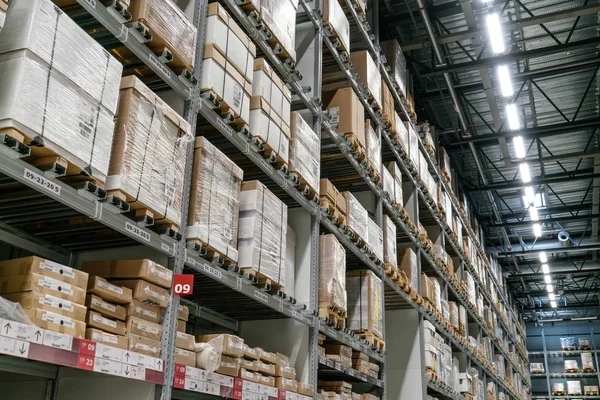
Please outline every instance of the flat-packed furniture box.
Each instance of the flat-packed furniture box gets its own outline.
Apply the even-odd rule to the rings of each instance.
[[[378,68],[373,59],[367,50],[351,52],[350,57],[351,61],[354,67],[353,72],[358,74],[357,82],[374,103],[375,108],[382,109],[381,76]]]
[[[330,180],[326,178],[320,179],[319,187],[321,207],[328,208],[334,217],[338,218],[338,223],[345,223],[347,216],[347,202],[343,195],[333,184]]]
[[[115,280],[110,282],[115,284],[132,290],[132,299],[145,303],[155,305],[161,308],[166,308],[171,300],[171,297],[169,291],[161,287],[148,282],[142,279],[129,279],[125,280]]]
[[[397,270],[398,268],[397,258],[398,258],[397,250],[397,246],[396,225],[389,216],[383,215],[382,223],[383,239],[384,246],[383,257],[383,262],[388,265],[393,269]]]
[[[398,264],[398,268],[402,270],[407,276],[410,287],[415,290],[418,290],[418,273],[417,256],[415,252],[410,248],[402,248],[397,250],[398,258],[397,256]]]
[[[98,313],[90,310],[87,314],[86,323],[88,328],[93,328],[101,330],[110,333],[123,336],[127,331],[125,323],[121,321],[104,317]]]
[[[383,262],[384,256],[384,245],[383,232],[381,227],[377,225],[377,223],[370,218],[368,218],[368,231],[367,242],[371,250],[374,254],[377,259]]]
[[[406,97],[407,93],[407,64],[400,46],[396,40],[389,40],[381,43],[381,47],[386,60],[386,66],[390,67],[389,73],[390,79],[394,84],[396,89],[401,97]]]
[[[342,194],[346,200],[347,215],[346,226],[358,237],[355,239],[360,239],[366,242],[368,239],[368,212],[354,196],[351,192],[342,192]]]
[[[60,315],[79,321],[85,321],[86,313],[86,307],[80,304],[67,300],[56,297],[50,294],[46,294],[34,291],[33,291],[8,294],[4,294],[0,295],[7,300],[18,303],[25,309],[32,309],[36,308],[42,310],[48,311]]]
[[[87,294],[85,303],[90,311],[94,311],[105,317],[124,321],[128,315],[124,306],[107,302],[98,296],[90,293],[91,294]]]
[[[24,309],[25,313],[31,322],[38,327],[52,331],[61,333],[75,337],[84,338],[86,327],[86,323],[48,311],[36,308]]]
[[[157,323],[161,323],[162,317],[162,312],[161,308],[155,305],[148,304],[135,299],[133,299],[132,302],[127,305],[127,311],[126,316],[131,316],[136,317]]]
[[[323,3],[323,24],[326,33],[330,36],[334,36],[339,42],[341,47],[337,49],[339,53],[345,52],[350,53],[350,24],[338,0],[325,0]]]
[[[435,294],[432,280],[426,274],[422,273],[421,276],[421,295],[424,299],[428,300],[431,305],[435,305]]]
[[[132,22],[136,22],[148,29],[152,36],[151,40],[144,44],[156,52],[162,52],[166,48],[172,53],[173,59],[171,63],[174,67],[182,68],[192,71],[194,67],[194,63],[196,52],[197,31],[195,27],[185,14],[173,0],[133,0],[127,10],[132,14]]]
[[[161,338],[162,330],[162,326],[158,324],[142,319],[134,317],[128,317],[126,321],[127,333],[141,336],[150,339],[159,341]]]
[[[182,332],[177,332],[176,335],[176,347],[182,349],[188,350],[191,351],[195,351],[195,337],[192,335]]]
[[[259,97],[264,99],[276,117],[281,119],[282,124],[289,128],[291,125],[291,92],[273,69],[264,58],[258,58],[254,60],[253,66],[252,97]]]
[[[160,339],[153,339],[129,332],[128,332],[127,336],[128,342],[128,349],[139,353],[154,357],[160,357],[161,349],[161,343]]]
[[[293,112],[291,115],[291,129],[290,158],[289,167],[291,172],[300,176],[304,182],[300,184],[308,184],[312,190],[319,194],[320,190],[320,154],[321,142],[320,138],[298,112]]]
[[[244,340],[237,336],[229,334],[211,334],[207,335],[196,336],[196,343],[209,343],[219,352],[225,355],[237,358],[244,357],[245,351]]]
[[[372,271],[354,271],[346,273],[346,283],[348,310],[348,318],[347,323],[350,330],[369,333],[379,338],[383,338],[383,302],[384,296],[383,291],[382,282]]]
[[[243,171],[231,160],[213,145],[205,137],[197,137],[195,143],[194,158],[188,217],[188,227],[186,233],[186,240],[200,243],[211,247],[225,257],[234,261],[238,261],[238,225],[241,185],[243,178]]]
[[[35,256],[30,256],[21,258],[3,261],[0,261],[0,277],[5,277],[26,274],[31,272],[50,277],[69,284],[83,288],[87,288],[88,276],[86,272],[80,271],[52,261]]]
[[[32,145],[32,155],[38,157],[59,156],[68,161],[66,174],[70,176],[87,175],[102,183],[106,180],[114,128],[114,118],[118,97],[118,88],[123,66],[85,32],[67,15],[49,0],[16,1],[9,9],[0,42],[0,131]]]
[[[285,280],[285,266],[287,218],[287,206],[259,181],[242,182],[240,201],[240,211],[238,237],[239,256],[238,263],[241,269],[250,268],[259,275],[272,281],[272,284],[283,284]]]
[[[346,254],[344,248],[333,234],[319,235],[319,289],[318,293],[319,305],[319,311],[323,316],[331,310],[339,310],[341,314],[345,313],[347,309],[346,284]]]
[[[0,295],[24,292],[30,292],[39,293],[45,295],[49,295],[83,305],[85,300],[85,289],[61,281],[43,274],[43,270],[41,275],[33,272],[26,274],[4,277],[0,278]]]
[[[326,104],[325,108],[329,113],[329,119],[331,123],[337,125],[335,131],[339,134],[347,135],[352,134],[362,148],[366,148],[366,141],[364,128],[365,112],[363,105],[353,89],[350,87],[339,89],[334,92],[327,92],[323,94],[323,104]]]
[[[185,349],[177,348],[175,348],[175,363],[176,363],[192,367],[196,367],[196,354],[194,351],[190,351]]]
[[[370,164],[370,167],[373,168],[375,174],[379,177],[381,176],[381,167],[382,163],[381,156],[381,144],[376,132],[372,127],[370,121],[366,121],[365,126],[366,148],[367,158]]]
[[[81,269],[93,275],[97,275],[107,279],[142,279],[154,284],[168,289],[171,287],[173,274],[172,271],[148,259],[138,259],[134,260],[115,260],[93,261],[87,261],[83,263]]]
[[[131,289],[113,284],[101,277],[97,276],[91,276],[88,282],[87,292],[96,295],[109,302],[117,304],[126,304],[132,302],[132,293]]]
[[[156,224],[168,224],[179,226],[181,219],[184,174],[188,141],[192,140],[189,124],[141,81],[136,76],[128,76],[121,80],[119,105],[108,173],[105,188],[108,192],[131,204],[131,210],[146,210],[154,219]]]
[[[128,349],[128,340],[127,336],[121,336],[108,333],[102,331],[97,329],[91,328],[87,328],[85,332],[85,338],[87,339],[114,347],[120,348],[126,350]]]

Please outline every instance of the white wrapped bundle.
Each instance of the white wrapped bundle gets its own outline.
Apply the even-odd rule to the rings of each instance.
[[[348,328],[354,331],[366,331],[380,338],[383,338],[383,290],[381,281],[372,271],[353,271],[346,274],[346,284],[348,304]]]
[[[319,193],[320,173],[320,138],[304,120],[298,112],[292,112],[291,117],[290,166],[290,171],[298,173],[308,184],[315,192]]]
[[[586,352],[581,354],[582,365],[582,369],[587,370],[593,370],[594,368],[592,353]]]
[[[384,261],[384,244],[382,228],[377,225],[377,223],[370,218],[368,218],[368,232],[367,243],[379,261]]]
[[[565,360],[564,363],[564,368],[565,372],[577,372],[579,371],[579,367],[577,361],[578,360]]]
[[[345,250],[333,234],[328,234],[319,236],[319,302],[319,308],[324,309],[336,307],[343,311],[347,310],[346,279],[346,257]]]
[[[384,252],[383,259],[384,263],[388,264],[394,269],[398,269],[397,258],[397,247],[396,226],[392,219],[386,215],[383,215],[383,226]],[[386,170],[384,168],[384,175]]]
[[[362,240],[367,241],[368,237],[368,212],[356,198],[349,192],[343,192],[342,194],[346,200],[347,204],[347,212],[348,212],[346,225]]]
[[[581,382],[579,381],[567,381],[567,394],[570,395],[582,395],[582,391]]]

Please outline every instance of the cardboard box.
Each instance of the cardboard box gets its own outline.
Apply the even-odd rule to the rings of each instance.
[[[241,368],[240,367],[238,376],[243,379],[246,380],[253,382],[258,382],[258,380],[257,373],[252,371],[247,370],[243,368]]]
[[[319,308],[319,312],[328,316],[328,310],[335,307],[342,310],[347,310],[346,283],[346,254],[344,248],[333,234],[319,235],[319,238],[319,288],[318,292]]]
[[[331,182],[328,178],[321,178],[319,188],[319,193],[321,197],[325,196],[332,205],[337,208],[345,218],[347,214],[347,203],[344,197]]]
[[[106,332],[111,333],[118,335],[125,335],[127,331],[125,323],[121,321],[111,319],[104,317],[100,314],[94,311],[88,311],[86,321],[88,327],[95,328]]]
[[[281,120],[282,126],[291,127],[290,112],[291,114],[291,92],[277,74],[271,67],[264,58],[258,58],[254,60],[254,68],[252,90],[252,98],[263,98],[272,111]]]
[[[406,275],[408,277],[408,281],[411,287],[416,290],[418,289],[418,271],[417,256],[415,252],[410,248],[403,248],[397,250],[398,258],[398,266]]]
[[[274,376],[276,368],[275,369],[275,364],[270,364],[260,361],[254,361],[254,362],[256,366],[256,371],[259,372],[264,375],[269,376]]]
[[[223,355],[221,357],[220,364],[219,368],[214,372],[221,374],[236,377],[239,375],[240,369],[240,365],[239,360],[240,359]]]
[[[308,384],[300,382],[297,382],[297,392],[300,394],[305,395],[311,397],[314,395],[314,387]]]
[[[179,305],[178,314],[178,319],[181,320],[188,321],[189,319],[189,309],[187,306],[183,305]]]
[[[384,258],[384,245],[383,232],[381,227],[374,221],[369,217],[367,221],[368,229],[367,242],[369,247],[379,261],[383,262]]]
[[[383,42],[380,44],[386,59],[386,67],[390,68],[389,73],[390,79],[394,84],[395,88],[399,93],[400,96],[404,97],[408,97],[407,84],[407,73],[408,71],[406,61],[399,43],[394,39]]]
[[[161,338],[162,330],[162,326],[158,324],[138,318],[134,317],[128,317],[126,321],[127,331],[128,333],[159,341]]]
[[[249,360],[259,360],[260,358],[260,352],[255,348],[250,347],[246,344],[244,344],[243,347],[244,348],[243,353],[243,357]]]
[[[347,202],[347,209],[348,211],[346,224],[360,239],[367,241],[368,237],[368,212],[354,196],[351,192],[342,192],[343,195]]]
[[[398,269],[397,259],[398,255],[397,250],[397,245],[396,226],[392,219],[386,215],[383,215],[382,225],[383,241],[384,246],[383,251],[383,259],[384,263],[388,264],[394,269]]]
[[[275,386],[275,377],[262,375],[260,372],[256,372],[257,383],[268,386],[273,387]]]
[[[139,259],[137,260],[122,260],[92,261],[84,262],[82,266],[82,270],[87,271],[92,275],[97,275],[109,280],[118,279],[141,279],[167,289],[171,288],[173,276],[172,271],[148,259]]]
[[[255,10],[259,15],[262,22],[271,33],[273,40],[280,44],[283,50],[283,54],[294,62],[296,61],[295,42],[295,35],[296,21],[295,17],[298,6],[298,0],[280,0],[276,1],[264,0],[250,0],[248,6],[248,10]]]
[[[182,349],[183,349],[191,351],[195,351],[195,339],[193,335],[187,334],[183,332],[178,331],[176,334],[176,347]]]
[[[275,380],[275,386],[279,389],[286,390],[294,392],[297,392],[298,388],[297,382],[295,380],[286,378],[284,377],[276,377]]]
[[[320,192],[319,186],[320,182],[320,158],[321,138],[312,129],[309,125],[298,112],[291,112],[291,130],[290,153],[289,165],[290,171],[299,174],[314,191]]]
[[[190,199],[186,237],[187,241],[198,241],[213,248],[223,256],[235,261],[239,260],[237,251],[239,207],[241,183],[243,179],[243,171],[231,160],[204,137],[196,137],[195,144]]]
[[[372,271],[354,271],[346,273],[346,284],[348,303],[348,310],[347,325],[350,330],[366,330],[380,338],[383,338],[383,290],[381,281]]]
[[[168,290],[141,279],[132,279],[130,280],[117,280],[111,281],[112,283],[132,290],[132,298],[139,301],[155,305],[162,308],[166,308],[168,306],[170,299],[170,294]]]
[[[41,328],[52,331],[61,333],[75,337],[82,338],[85,336],[86,325],[85,322],[75,320],[49,311],[33,308],[24,310],[27,316],[33,324]]]
[[[157,306],[145,303],[135,299],[133,299],[132,302],[127,305],[127,311],[126,315],[148,320],[148,321],[160,324],[162,320],[162,309]]]
[[[284,124],[281,119],[269,105],[263,97],[252,97],[250,104],[250,131],[255,137],[259,137],[264,144],[267,150],[273,150],[280,158],[280,162],[289,163],[290,141],[290,129],[288,125]]]
[[[27,274],[31,272],[58,280],[85,289],[87,286],[88,276],[87,272],[83,272],[58,263],[35,256],[26,257],[4,261],[0,261],[0,277],[4,277]]]
[[[185,332],[186,330],[186,321],[182,320],[178,320],[177,331],[180,332]]]
[[[260,360],[267,363],[274,364],[277,362],[277,357],[275,353],[266,351],[265,350],[261,348],[257,348],[257,353],[259,350],[260,354]]]
[[[32,291],[30,292],[23,292],[3,295],[1,296],[10,301],[20,303],[24,309],[31,309],[35,308],[51,312],[80,321],[85,321],[86,313],[86,307],[76,303],[47,294]]]
[[[353,357],[353,353],[352,348],[349,347],[344,345],[338,344],[325,344],[325,346],[326,354],[341,355],[351,358]]]
[[[193,351],[189,351],[185,349],[175,348],[175,363],[177,363],[192,367],[196,367],[196,353]]]
[[[326,109],[329,113],[331,123],[338,126],[335,131],[340,134],[353,134],[362,146],[366,147],[366,141],[364,129],[365,113],[364,108],[357,95],[354,92],[352,87],[344,88],[338,90],[332,95],[324,92],[324,104],[326,104]]]
[[[85,290],[79,287],[45,276],[31,272],[27,274],[0,278],[0,294],[7,294],[23,292],[34,292],[42,294],[47,294],[79,304],[83,304],[85,299]]]
[[[280,365],[279,364],[275,366],[275,371],[274,375],[277,377],[281,377],[294,380],[296,379],[296,373],[295,368],[294,368],[290,366]]]
[[[138,335],[130,333],[127,334],[128,344],[128,350],[134,351],[142,354],[154,357],[160,357],[161,349],[161,344],[160,340],[152,339]]]
[[[89,309],[97,312],[104,317],[111,318],[123,321],[125,320],[127,315],[125,307],[116,304],[112,304],[93,294],[88,294],[86,297],[86,301],[85,303],[88,308]]]
[[[374,61],[367,50],[360,51],[351,52],[350,57],[351,61],[354,67],[353,72],[358,74],[357,82],[367,89],[379,108],[380,110],[382,106],[381,83],[381,76],[378,68]]]
[[[281,365],[288,366],[290,362],[290,358],[286,355],[276,352],[276,361],[277,365]]]
[[[131,289],[113,284],[98,276],[92,276],[88,282],[88,293],[94,294],[107,301],[118,304],[126,304],[132,302],[132,293]]]
[[[256,372],[258,365],[255,364],[254,361],[242,358],[240,358],[236,360],[238,360],[240,367],[246,369],[246,370]]]
[[[126,336],[122,336],[116,335],[92,328],[87,328],[85,334],[85,338],[96,342],[119,348],[126,350],[128,349],[128,339]]]
[[[244,340],[234,335],[226,334],[212,334],[206,335],[196,336],[196,343],[209,343],[219,351],[220,350],[222,354],[227,355],[233,357],[239,358],[244,356]]]
[[[342,7],[338,0],[325,0],[323,3],[323,25],[332,32],[334,36],[338,38],[341,44],[341,49],[337,49],[341,53],[345,50],[349,55],[350,49],[350,25]]]

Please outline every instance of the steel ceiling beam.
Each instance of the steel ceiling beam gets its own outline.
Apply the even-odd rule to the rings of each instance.
[[[544,246],[537,242],[533,249],[529,250],[518,250],[498,252],[494,255],[498,258],[505,258],[515,256],[523,256],[538,257],[540,252],[553,253],[562,253],[583,252],[600,250],[600,244],[589,244],[577,246],[565,247],[558,246],[558,240],[552,240],[550,244]],[[588,239],[588,243],[594,243],[592,242]]]
[[[551,214],[545,214],[547,215],[540,214],[540,223],[551,223],[588,220],[594,218],[599,218],[600,214],[582,215],[569,216],[561,217],[554,217],[546,218],[544,217]],[[526,226],[530,226],[532,222],[530,220],[526,221],[517,221],[498,223],[490,223],[485,227],[492,228],[509,227]]]
[[[476,187],[468,187],[464,189],[467,192],[482,192],[495,191],[508,190],[528,187],[533,186],[553,184],[600,178],[600,173],[588,173],[589,169],[578,171],[570,171],[565,173],[557,174],[557,177],[549,177],[545,178],[539,177],[533,178],[530,182],[526,183],[521,181],[517,181],[506,183],[491,184],[486,186]]]

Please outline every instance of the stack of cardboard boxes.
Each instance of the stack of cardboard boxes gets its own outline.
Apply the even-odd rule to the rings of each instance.
[[[324,107],[328,112],[330,122],[337,133],[345,136],[347,140],[353,144],[355,152],[365,154],[366,142],[364,127],[365,127],[365,110],[357,95],[351,87],[346,87],[333,92],[327,92],[323,94],[323,101]]]
[[[354,271],[346,274],[346,283],[348,306],[348,318],[347,323],[349,329],[361,333],[366,333],[380,339],[383,339],[383,302],[384,296],[382,282],[372,271]],[[371,337],[370,341],[375,340]]]
[[[302,184],[307,184],[315,193],[320,193],[320,147],[321,141],[319,137],[302,117],[299,112],[292,112],[291,117],[292,122],[291,137],[290,171],[299,176],[303,180]]]
[[[341,192],[346,201],[347,216],[346,225],[349,230],[356,236],[354,240],[361,240],[366,243],[368,243],[368,221],[369,219],[367,211],[351,192]]]
[[[345,320],[347,307],[346,286],[346,254],[344,248],[333,234],[328,234],[319,236],[319,288],[318,292],[319,306],[319,315],[325,317],[330,317],[330,314],[337,314],[340,320],[338,324],[345,327]]]
[[[345,224],[347,219],[347,204],[346,200],[342,194],[332,183],[328,178],[321,178],[319,186],[321,208],[325,208],[329,210],[331,217],[337,218],[337,222],[340,224]]]
[[[88,282],[88,274],[42,258],[32,256],[0,262],[0,295],[8,300],[20,303],[31,322],[42,328],[76,337],[83,338],[86,332],[86,318],[85,295]]]
[[[175,354],[175,362],[181,364],[192,367],[196,367],[195,336],[186,333],[186,327],[189,316],[189,309],[187,306],[179,305],[178,322],[176,335]]]
[[[381,82],[382,83],[380,72],[376,64],[367,50],[351,52],[350,59],[354,67],[353,72],[358,74],[357,82],[360,88],[363,92],[371,101],[371,106],[379,110],[383,109],[382,108]]]
[[[326,357],[341,364],[349,367],[353,367],[353,353],[352,348],[344,345],[334,344],[324,344],[325,352]]]
[[[352,351],[352,367],[358,371],[367,375],[374,378],[378,379],[380,369],[379,365],[375,363],[371,363],[369,357],[364,353],[357,351]]]
[[[418,290],[418,272],[419,268],[417,262],[417,256],[415,252],[412,248],[401,248],[403,249],[398,249],[397,254],[398,265],[399,269],[403,271],[408,279],[409,286],[416,291]]]

